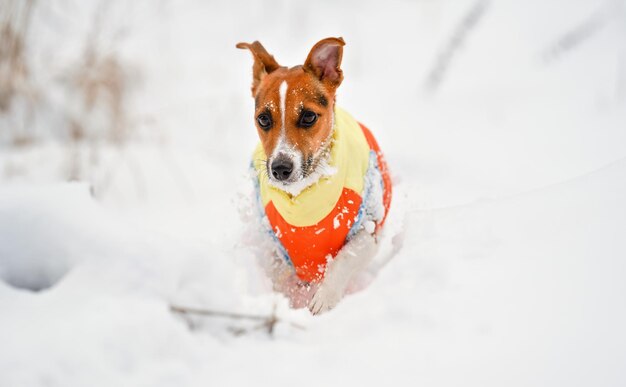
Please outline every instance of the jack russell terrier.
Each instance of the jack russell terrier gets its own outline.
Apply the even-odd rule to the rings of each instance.
[[[366,267],[377,251],[376,236],[385,222],[392,196],[392,185],[387,166],[379,147],[371,132],[345,111],[336,106],[336,92],[343,79],[341,65],[344,42],[343,38],[325,38],[313,46],[304,64],[289,68],[280,66],[259,42],[237,44],[237,48],[248,49],[253,55],[253,80],[251,89],[255,104],[254,120],[260,140],[253,157],[256,187],[262,214],[270,228],[269,233],[276,242],[277,250],[291,266],[300,284],[313,289],[314,293],[307,305],[312,314],[318,314],[332,309],[342,298],[351,280]]]

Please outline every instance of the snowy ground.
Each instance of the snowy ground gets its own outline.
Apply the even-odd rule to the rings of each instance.
[[[226,4],[162,2],[115,6],[129,30],[118,51],[143,74],[141,86],[129,102],[132,113],[151,121],[126,148],[104,147],[79,182],[65,183],[69,146],[51,139],[23,149],[1,146],[0,156],[0,386],[147,386],[266,385],[585,386],[626,386],[626,23],[626,4],[622,1],[490,1],[453,56],[440,85],[428,84],[430,71],[474,1],[315,2],[314,3],[237,1]],[[288,309],[285,300],[272,292],[246,243],[246,211],[252,189],[246,173],[255,139],[249,90],[251,59],[233,46],[239,41],[261,40],[282,64],[300,64],[316,40],[336,34],[345,37],[344,80],[338,102],[375,132],[396,179],[388,230],[403,246],[367,289],[346,298],[334,311],[320,317]],[[224,311],[269,315],[275,306],[280,320],[273,337],[247,322],[220,318],[183,318],[170,312],[170,303]],[[37,22],[32,32],[36,46],[55,47],[50,41],[67,41],[56,58],[58,67],[70,59],[89,17],[61,26]],[[85,12],[55,1],[39,17]],[[47,120],[34,123],[45,132]],[[87,146],[80,157],[90,158]]]

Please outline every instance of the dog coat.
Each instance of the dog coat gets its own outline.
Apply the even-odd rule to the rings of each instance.
[[[334,173],[322,177],[315,183],[294,196],[269,184],[265,165],[253,164],[255,171],[255,184],[261,215],[267,218],[270,228],[269,233],[277,240],[279,249],[300,279],[307,282],[315,282],[323,278],[326,265],[355,233],[364,228],[374,234],[383,224],[390,206],[392,187],[386,163],[375,139],[369,130],[340,108],[336,107],[330,154],[328,163]],[[254,153],[253,160],[267,160],[266,155],[260,143]]]

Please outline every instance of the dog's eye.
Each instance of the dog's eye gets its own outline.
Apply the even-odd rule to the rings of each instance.
[[[317,114],[311,111],[305,110],[302,114],[300,118],[299,125],[303,127],[310,127],[316,122],[317,118]]]
[[[268,114],[264,113],[262,114],[261,114],[257,117],[257,121],[260,127],[264,130],[269,130],[272,124],[272,122],[271,118]]]

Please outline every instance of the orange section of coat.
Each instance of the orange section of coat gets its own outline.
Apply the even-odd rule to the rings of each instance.
[[[334,209],[323,219],[315,225],[303,227],[295,227],[286,222],[270,201],[265,208],[266,214],[274,232],[287,252],[298,277],[304,281],[313,282],[320,280],[323,276],[329,254],[333,258],[343,246],[349,231],[356,219],[362,201],[360,196],[355,192],[345,187]]]
[[[357,192],[344,187],[341,195],[333,209],[327,216],[315,225],[302,227],[293,226],[286,221],[277,210],[271,201],[265,206],[265,212],[273,231],[281,243],[288,255],[298,277],[302,280],[308,282],[315,282],[322,279],[329,258],[334,258],[339,251],[345,244],[348,233],[357,219],[362,200],[361,196]],[[383,203],[385,210],[384,218],[377,226],[377,231],[385,221],[391,200],[391,181],[386,163],[378,145],[372,134],[364,125],[360,124],[367,141],[371,150],[375,151],[384,186],[383,197]]]

